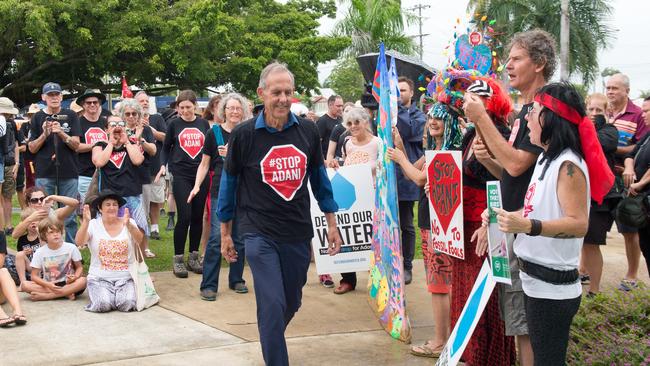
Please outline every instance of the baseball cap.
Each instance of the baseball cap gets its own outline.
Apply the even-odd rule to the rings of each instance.
[[[49,82],[45,84],[42,89],[42,94],[48,94],[46,93],[56,92],[61,93],[62,90],[60,85],[57,83],[51,82]]]

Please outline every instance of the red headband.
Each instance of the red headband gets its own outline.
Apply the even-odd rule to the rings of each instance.
[[[583,152],[588,169],[591,195],[591,198],[600,204],[605,196],[610,190],[614,182],[614,176],[608,165],[598,138],[594,125],[588,117],[581,117],[579,113],[573,108],[556,98],[548,94],[544,93],[535,95],[534,100],[562,118],[578,126],[578,130]]]

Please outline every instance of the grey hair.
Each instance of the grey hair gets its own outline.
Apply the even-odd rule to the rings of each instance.
[[[628,90],[630,87],[630,80],[628,76],[624,74],[620,73],[616,73],[609,78],[612,79],[619,79],[624,85]]]
[[[142,117],[142,109],[140,105],[136,100],[132,98],[127,98],[129,99],[125,99],[120,102],[120,106],[118,110],[119,116],[123,119],[124,119],[124,115],[126,108],[131,108],[135,110],[138,114],[138,117]]]
[[[225,109],[229,100],[235,100],[239,102],[243,110],[242,113],[242,120],[246,120],[251,118],[250,110],[249,105],[250,104],[247,99],[238,93],[230,93],[222,97],[217,107],[217,115],[221,120],[225,122]]]
[[[355,106],[355,107],[350,108],[348,111],[343,114],[343,121],[344,125],[346,125],[348,121],[361,120],[365,121],[369,123],[370,121],[370,117],[366,110],[364,108]]]
[[[148,95],[145,90],[141,90],[139,91],[134,95],[134,99],[137,99],[139,96],[143,95],[148,96]]]
[[[295,81],[293,73],[289,70],[286,64],[275,61],[265,67],[261,72],[258,87],[264,89],[266,88],[266,80],[270,74],[278,72],[284,72],[288,73],[291,79],[292,84],[295,85]]]
[[[540,29],[534,29],[529,31],[516,33],[508,44],[507,49],[510,51],[513,46],[518,46],[526,50],[533,61],[536,65],[540,65],[544,64],[543,76],[546,81],[550,80],[557,66],[556,51],[556,39],[549,33]]]

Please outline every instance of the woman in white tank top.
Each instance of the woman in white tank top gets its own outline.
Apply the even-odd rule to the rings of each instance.
[[[543,148],[544,152],[538,160],[525,197],[523,211],[509,212],[497,209],[500,229],[505,232],[518,233],[513,247],[520,264],[522,284],[525,295],[525,308],[536,365],[564,365],[571,322],[580,305],[582,290],[577,269],[582,242],[588,227],[589,197],[600,203],[614,181],[608,168],[593,125],[586,116],[583,99],[570,84],[554,83],[541,88],[536,95],[534,106],[528,115],[531,142]]]

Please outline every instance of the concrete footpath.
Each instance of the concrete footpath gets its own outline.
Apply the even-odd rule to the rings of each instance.
[[[192,275],[187,279],[176,279],[170,272],[154,273],[155,285],[162,299],[160,305],[139,313],[121,313],[95,314],[82,310],[88,299],[85,294],[75,301],[62,300],[38,303],[30,302],[25,294],[21,294],[23,307],[29,321],[26,326],[0,329],[0,365],[76,365],[87,364],[110,365],[263,365],[257,332],[255,300],[250,273],[246,267],[245,278],[251,290],[249,294],[237,294],[227,289],[227,284],[221,284],[216,302],[201,301],[198,292],[200,276]],[[392,339],[381,329],[368,304],[365,288],[367,274],[359,274],[359,290],[343,295],[334,295],[331,290],[321,287],[312,264],[308,282],[304,289],[303,306],[286,331],[291,363],[295,365],[431,365],[433,360],[409,355],[409,345]],[[416,260],[414,266],[414,282],[406,288],[407,310],[411,321],[414,344],[422,342],[432,334],[433,324],[430,298],[425,290],[422,260]],[[626,271],[625,253],[621,237],[604,248],[605,266],[604,286],[607,291],[615,286]],[[642,258],[640,278],[647,281],[648,275]],[[227,269],[223,269],[220,277],[222,282],[227,278]]]

